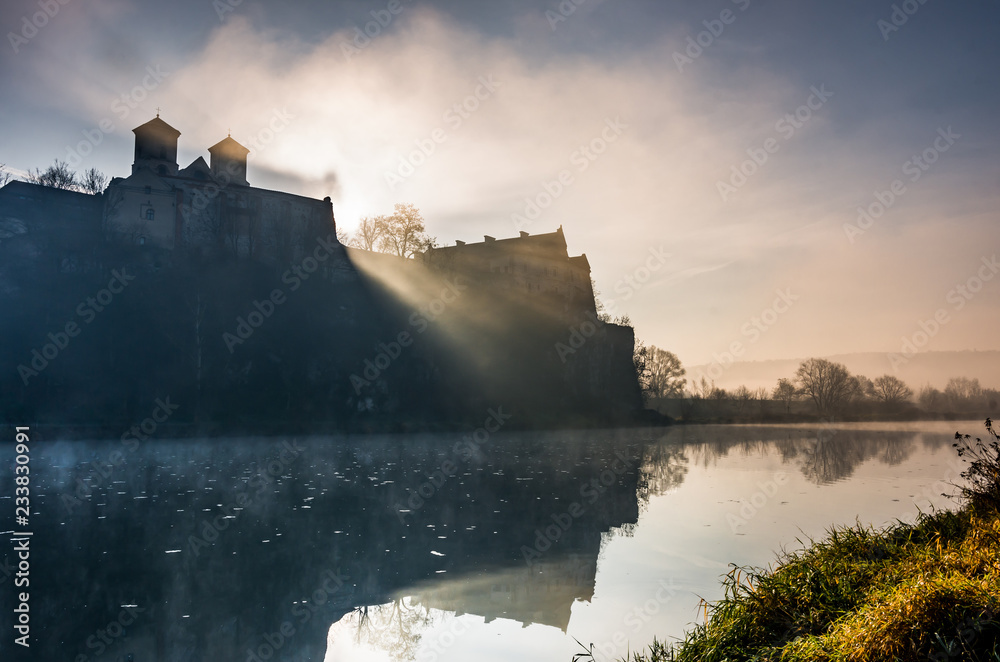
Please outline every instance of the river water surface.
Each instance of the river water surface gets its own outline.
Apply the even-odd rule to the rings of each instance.
[[[595,659],[616,659],[659,639],[679,637],[702,617],[698,603],[721,597],[721,578],[733,564],[763,566],[835,525],[913,521],[920,511],[955,506],[946,496],[963,467],[951,446],[956,431],[978,435],[982,422],[792,426],[705,426],[642,430],[495,434],[473,440],[460,434],[363,437],[64,442],[35,441],[32,446],[31,650],[14,647],[8,631],[0,642],[4,660],[267,661],[274,660],[567,660],[593,643]],[[0,602],[8,615],[15,595],[11,573],[15,553],[5,545]],[[1,504],[13,514],[11,471],[0,477]],[[13,447],[3,446],[4,466],[12,466]]]

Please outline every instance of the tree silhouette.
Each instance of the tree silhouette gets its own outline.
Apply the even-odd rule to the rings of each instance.
[[[782,377],[778,382],[772,392],[772,398],[784,404],[784,410],[786,414],[790,412],[790,402],[798,398],[799,392],[792,381]]]
[[[36,169],[28,171],[28,182],[43,186],[66,190],[78,190],[80,185],[77,180],[76,175],[66,162],[57,159],[53,164],[43,171]]]
[[[648,373],[648,389],[652,398],[673,398],[682,397],[686,380],[684,378],[686,372],[677,356],[673,353],[651,345],[648,350],[646,366]]]
[[[900,404],[913,398],[913,392],[903,381],[896,377],[891,375],[884,375],[875,379],[873,383],[873,394],[876,399],[888,405],[893,405]]]
[[[858,384],[852,377],[844,365],[823,359],[813,358],[805,360],[801,363],[796,373],[796,378],[802,392],[813,401],[819,414],[824,415],[839,412],[856,391]]]
[[[83,192],[93,194],[98,194],[103,192],[107,186],[108,182],[108,177],[95,168],[90,168],[84,172],[83,176],[79,181],[79,187]]]

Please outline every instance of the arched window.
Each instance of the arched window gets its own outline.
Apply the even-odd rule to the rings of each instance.
[[[152,208],[147,208],[146,211],[145,215],[146,219],[150,221],[154,220],[155,212],[156,211]]]
[[[139,245],[145,245],[145,238],[144,236],[140,236],[138,241]]]

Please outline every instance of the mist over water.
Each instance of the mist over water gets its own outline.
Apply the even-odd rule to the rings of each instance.
[[[740,426],[574,432],[425,435],[158,441],[137,446],[116,466],[108,461],[124,445],[118,440],[36,444],[35,523],[32,621],[39,634],[34,659],[235,660],[467,659],[468,654],[495,659],[570,659],[578,640],[618,649],[623,641],[634,650],[658,636],[678,635],[695,620],[698,597],[718,598],[718,578],[732,563],[765,565],[779,549],[836,523],[883,523],[951,504],[939,495],[956,477],[949,442],[962,423],[922,424],[923,431],[895,424],[853,425],[824,428]],[[5,475],[1,493],[14,493]]]

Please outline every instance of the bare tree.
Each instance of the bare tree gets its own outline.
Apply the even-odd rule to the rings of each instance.
[[[379,245],[386,230],[388,217],[384,216],[366,217],[361,218],[359,226],[355,233],[351,235],[347,242],[349,246],[360,249],[370,251],[378,250]]]
[[[723,401],[731,399],[731,394],[724,389],[720,387],[716,387],[713,380],[711,390],[708,396],[708,399],[719,401]]]
[[[978,379],[971,379],[963,377],[951,378],[945,388],[944,393],[954,404],[969,402],[982,396],[982,388]]]
[[[57,159],[53,164],[43,171],[36,169],[28,171],[28,182],[35,184],[59,189],[70,190],[79,190],[80,184],[77,180],[76,175],[66,162]]]
[[[733,393],[733,399],[736,403],[737,413],[741,415],[744,414],[750,402],[752,402],[755,398],[755,392],[744,385],[740,385]]]
[[[79,182],[79,187],[83,192],[93,194],[98,194],[103,192],[107,186],[108,182],[108,177],[95,168],[90,168],[84,172],[82,179]]]
[[[641,392],[644,402],[648,400],[651,396],[650,387],[649,350],[642,341],[637,340],[634,346],[633,359],[633,363]]]
[[[851,377],[852,381],[850,398],[852,402],[862,402],[874,398],[874,385],[872,380],[862,375],[856,375]]]
[[[850,399],[857,387],[857,383],[852,377],[845,366],[824,359],[812,358],[802,362],[796,373],[797,381],[802,392],[812,400],[816,407],[819,414],[824,415],[839,412]]]
[[[709,399],[715,390],[715,385],[714,381],[709,382],[703,375],[699,381],[691,380],[691,388],[693,397],[697,399]]]
[[[758,411],[761,417],[765,416],[767,414],[769,399],[769,394],[767,389],[763,387],[759,387],[753,391],[753,397],[756,401],[758,405]]]
[[[612,315],[600,298],[601,294],[596,285],[596,281],[591,276],[591,286],[594,297],[595,309],[598,319],[603,322],[608,323],[612,323]]]
[[[392,216],[387,217],[383,233],[378,242],[378,249],[382,252],[405,258],[410,258],[433,247],[437,241],[426,234],[424,220],[418,209],[414,205],[405,203],[395,204],[395,210]]]
[[[891,375],[884,375],[873,380],[873,396],[878,400],[888,405],[897,405],[910,400],[913,396],[913,392],[903,381],[896,377]]]
[[[920,391],[918,397],[918,404],[925,410],[932,410],[937,409],[943,406],[945,398],[944,394],[939,390],[926,384]]]
[[[686,372],[677,356],[673,353],[651,345],[648,350],[647,363],[649,378],[648,388],[650,397],[659,398],[673,398],[682,397],[684,388]]]
[[[790,413],[790,405],[792,401],[798,398],[799,392],[792,381],[783,378],[778,380],[776,387],[772,390],[772,396],[775,400],[783,402],[786,414]]]
[[[6,164],[0,164],[0,189],[13,179],[13,174],[6,168]]]

